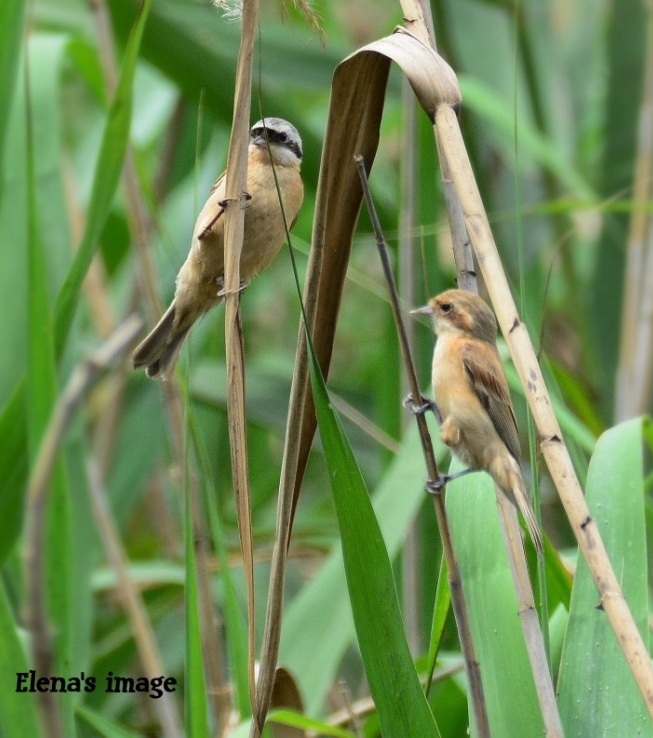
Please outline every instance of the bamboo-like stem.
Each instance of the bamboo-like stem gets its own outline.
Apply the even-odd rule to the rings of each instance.
[[[236,74],[233,121],[227,163],[225,193],[225,336],[228,392],[227,405],[232,472],[247,593],[248,631],[248,660],[250,700],[254,712],[256,701],[256,690],[254,668],[256,642],[255,619],[253,549],[251,522],[251,500],[248,474],[245,399],[245,371],[242,326],[240,316],[240,261],[244,232],[244,209],[247,203],[246,189],[252,78],[252,66],[259,14],[258,0],[246,0],[243,4],[241,39]],[[262,731],[262,726],[255,718],[252,723],[254,730]]]
[[[436,124],[443,151],[450,161],[454,182],[464,210],[467,227],[500,326],[507,343],[535,421],[543,455],[581,550],[599,592],[601,604],[617,637],[650,713],[653,718],[653,670],[647,650],[636,626],[608,557],[595,522],[590,514],[561,433],[528,332],[519,318],[507,281],[473,174],[455,113],[449,108],[441,105],[436,114]]]
[[[452,242],[453,251],[457,274],[456,280],[459,288],[478,294],[477,280],[471,246],[467,231],[463,211],[457,194],[454,185],[448,162],[442,151],[439,137],[436,134],[436,143],[440,165],[442,187],[447,211]]]
[[[434,493],[433,502],[445,558],[446,558],[452,605],[456,621],[470,688],[478,737],[490,736],[489,723],[482,685],[480,667],[476,657],[468,614],[465,604],[461,577],[452,544],[443,495]],[[390,295],[392,308],[413,401],[419,404],[421,396],[418,380],[405,329],[393,274],[384,237],[369,187],[363,158],[357,155],[356,160],[365,200],[375,233],[377,245]],[[435,484],[440,478],[430,435],[424,412],[417,412],[415,416],[417,423],[429,480]]]
[[[503,499],[503,494],[497,491],[501,521],[516,592],[520,605],[520,617],[539,702],[549,736],[562,736],[563,732],[547,661],[541,629],[537,616],[517,517],[514,513],[514,508]],[[457,268],[457,280],[459,288],[478,293],[471,243],[467,231],[463,209],[456,188],[449,158],[443,148],[442,141],[436,130],[436,140],[454,252],[454,257]]]
[[[431,10],[429,4],[426,0],[400,0],[403,13],[403,20],[406,27],[411,33],[417,37],[425,44],[437,51],[436,42]]]
[[[517,517],[514,510],[498,491],[499,510],[509,559],[517,596],[520,602],[520,617],[542,714],[549,736],[562,736],[563,732],[547,661],[541,629],[538,621]],[[468,235],[462,203],[454,181],[451,162],[443,149],[443,144],[436,125],[434,130],[440,166],[443,190],[448,217],[457,272],[458,287],[476,293],[478,289],[471,242]],[[453,110],[447,105],[440,105],[439,109]],[[435,40],[432,32],[430,41],[435,49]],[[430,18],[430,7],[424,13]],[[409,4],[406,0],[401,6]]]

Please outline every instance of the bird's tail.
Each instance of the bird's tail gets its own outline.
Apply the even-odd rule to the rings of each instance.
[[[538,555],[543,555],[543,544],[542,535],[530,502],[529,493],[517,461],[511,455],[508,459],[502,458],[501,462],[503,467],[497,475],[493,474],[499,485],[517,507],[525,520],[530,536]]]
[[[176,318],[174,300],[168,309],[148,336],[137,346],[132,355],[132,363],[135,369],[144,368],[149,378],[168,380],[172,373],[184,340],[191,326],[180,326]]]

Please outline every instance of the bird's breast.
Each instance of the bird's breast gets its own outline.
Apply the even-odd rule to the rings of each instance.
[[[443,335],[438,338],[434,352],[432,367],[432,379],[434,395],[443,420],[454,412],[458,403],[457,399],[469,393],[468,384],[455,338],[447,335]]]
[[[275,167],[279,189],[278,193],[272,167],[268,165],[259,165],[250,168],[248,175],[248,192],[251,197],[245,213],[245,230],[243,248],[241,259],[241,277],[246,283],[268,266],[276,255],[286,239],[286,224],[290,228],[297,216],[303,200],[303,185],[297,167]],[[279,191],[283,205],[283,213],[280,202]]]

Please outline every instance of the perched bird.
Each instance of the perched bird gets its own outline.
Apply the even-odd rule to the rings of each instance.
[[[489,473],[499,488],[522,513],[537,551],[543,551],[541,534],[530,503],[528,491],[519,465],[520,449],[515,416],[511,403],[507,382],[496,347],[497,323],[494,313],[481,297],[467,291],[452,289],[432,298],[427,305],[412,312],[431,316],[437,337],[432,366],[433,389],[441,420],[440,438],[472,470],[483,470]]]
[[[295,126],[280,118],[266,118],[252,125],[248,152],[247,191],[249,198],[244,220],[244,237],[240,265],[241,283],[246,285],[272,262],[286,239],[286,231],[275,180],[276,174],[287,224],[292,229],[303,200],[303,185],[300,174],[302,143]],[[196,320],[223,300],[224,294],[224,234],[225,178],[224,172],[217,181],[195,224],[189,255],[178,273],[174,300],[152,331],[132,353],[133,368],[145,367],[148,377],[167,379],[171,374],[185,338]]]

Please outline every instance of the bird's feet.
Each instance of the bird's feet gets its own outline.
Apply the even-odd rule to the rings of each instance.
[[[424,415],[428,411],[432,411],[439,423],[441,423],[442,419],[437,404],[432,400],[423,395],[420,395],[419,402],[415,402],[412,394],[410,394],[403,400],[403,406],[408,409],[416,415]]]
[[[219,207],[223,209],[224,211],[230,202],[234,202],[238,200],[238,198],[226,198],[218,202]],[[252,195],[248,191],[243,191],[242,197],[245,201],[245,208],[252,199]]]
[[[445,474],[445,476],[439,476],[437,480],[433,480],[427,479],[425,483],[425,488],[427,493],[431,495],[435,495],[439,494],[446,485],[448,478]]]
[[[438,494],[449,482],[471,473],[478,471],[477,469],[468,468],[453,474],[443,475],[439,476],[437,480],[427,480],[425,485],[426,491],[430,494]]]
[[[226,297],[229,294],[237,294],[243,291],[249,284],[241,279],[238,289],[230,292],[225,289],[223,280],[219,280],[222,286],[217,293],[217,297],[221,299]]]

